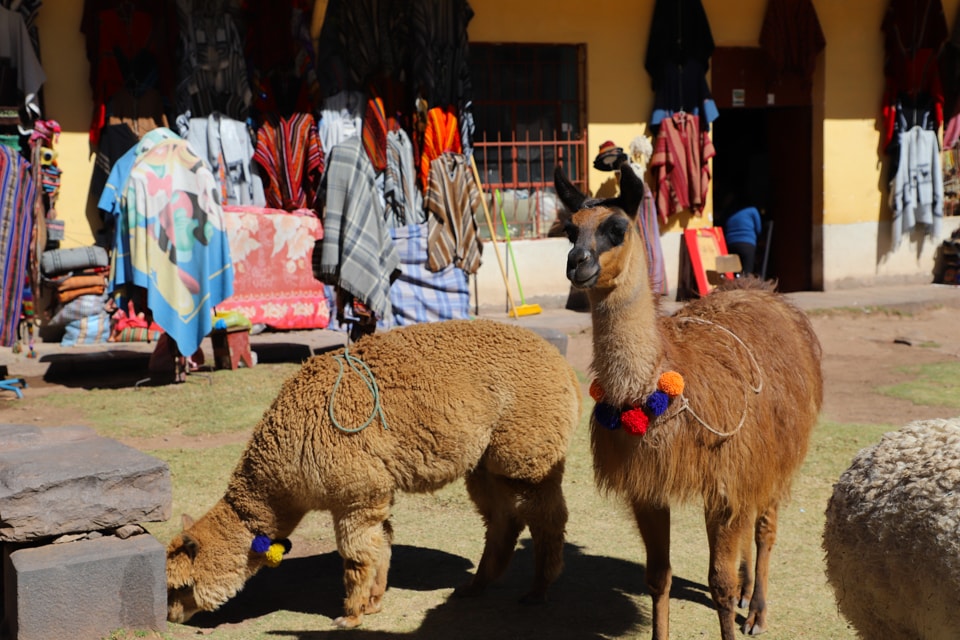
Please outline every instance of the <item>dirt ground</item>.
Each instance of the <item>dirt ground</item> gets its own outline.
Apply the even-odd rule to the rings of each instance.
[[[911,376],[902,369],[907,366],[956,360],[960,355],[960,334],[957,330],[960,308],[915,306],[888,310],[834,310],[813,312],[811,318],[823,348],[823,369],[825,384],[823,418],[834,422],[901,425],[912,420],[948,416],[960,412],[941,407],[914,405],[911,401],[890,397],[878,392],[879,387],[909,380]],[[591,359],[591,336],[589,330],[569,337],[566,355],[575,368],[586,373]],[[40,415],[32,414],[29,421],[50,426],[76,424],[76,415],[69,409],[44,406]],[[51,393],[78,393],[84,391],[81,386],[64,386],[39,379],[27,378],[32,395]],[[5,394],[0,400],[0,409],[16,407],[11,394]],[[164,436],[162,447],[177,447],[185,444]],[[130,442],[132,446],[161,444],[157,443]],[[224,444],[218,441],[203,444],[209,446]]]

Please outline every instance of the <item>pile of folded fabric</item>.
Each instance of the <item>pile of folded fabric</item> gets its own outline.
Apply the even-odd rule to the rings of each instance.
[[[67,346],[98,344],[107,341],[110,335],[110,315],[108,308],[107,278],[109,271],[109,259],[105,250],[96,246],[45,251],[41,259],[41,269],[45,283],[54,289],[56,301],[55,311],[48,322],[48,326],[65,329],[60,345]]]

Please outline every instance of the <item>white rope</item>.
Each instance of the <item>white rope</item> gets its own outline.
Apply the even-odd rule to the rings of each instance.
[[[692,409],[687,398],[681,394],[680,398],[682,402],[680,407],[667,419],[672,419],[684,411],[688,412],[706,429],[717,436],[725,438],[730,437],[738,433],[745,423],[749,395],[745,390],[744,395],[744,407],[738,424],[732,431],[722,432],[712,427]],[[749,388],[756,394],[761,393],[763,386],[763,379],[761,370],[754,356],[749,348],[737,335],[727,328],[721,325],[702,318],[689,316],[678,318],[679,321],[699,323],[712,326],[722,330],[734,338],[745,350],[750,360],[758,381],[756,385],[750,384]]]

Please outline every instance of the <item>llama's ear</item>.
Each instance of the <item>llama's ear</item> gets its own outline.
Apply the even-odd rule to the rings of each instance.
[[[198,540],[189,534],[183,532],[182,537],[182,543],[183,541],[182,549],[191,560],[195,559],[198,553],[200,544]]]
[[[618,204],[628,216],[632,217],[636,216],[644,195],[644,185],[642,179],[635,171],[629,162],[624,162],[620,168],[620,193],[617,199],[619,200]]]
[[[555,167],[555,185],[558,196],[563,204],[567,207],[568,211],[572,213],[580,210],[587,197],[576,188],[568,179],[560,166]]]
[[[182,527],[184,531],[189,529],[193,527],[195,523],[194,519],[190,516],[185,513],[181,515]]]

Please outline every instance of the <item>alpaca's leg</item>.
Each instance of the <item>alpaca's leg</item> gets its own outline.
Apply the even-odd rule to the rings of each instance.
[[[744,527],[742,531],[741,544],[739,574],[739,600],[738,607],[743,608],[748,607],[750,603],[754,586],[753,548],[754,542],[754,531],[749,527]]]
[[[546,479],[522,491],[518,505],[518,509],[521,519],[529,527],[534,546],[535,560],[534,582],[530,591],[520,601],[526,603],[546,602],[546,590],[560,575],[563,565],[563,549],[568,512],[562,490],[563,465],[561,463]]]
[[[379,612],[382,606],[382,598],[386,591],[388,574],[392,552],[393,530],[390,521],[386,520],[383,524],[383,541],[379,561],[376,570],[376,575],[367,607],[365,609],[365,614],[371,614]]]
[[[708,577],[708,584],[718,613],[722,640],[734,640],[736,629],[736,609],[738,590],[738,582],[737,569],[744,526],[749,528],[750,519],[742,516],[732,516],[726,509],[716,512],[707,512],[706,516],[707,534],[710,551],[710,563]]]
[[[672,569],[670,563],[670,509],[635,504],[632,509],[646,549],[646,583],[653,602],[652,610],[653,640],[667,640],[669,636],[669,599],[672,580]]]
[[[454,592],[455,596],[473,596],[481,594],[486,586],[503,574],[513,555],[516,544],[524,525],[516,509],[516,496],[503,479],[479,467],[466,476],[466,486],[469,494],[482,517],[486,526],[484,550],[472,582],[457,588]]]
[[[767,631],[767,616],[766,599],[767,595],[771,552],[776,540],[778,520],[778,504],[774,503],[757,519],[755,535],[757,547],[756,582],[747,618],[743,626],[743,632],[752,635],[757,635]]]
[[[381,565],[389,551],[390,535],[384,525],[389,515],[390,498],[388,497],[371,505],[353,507],[345,511],[336,511],[333,515],[338,550],[344,561],[344,581],[346,596],[344,603],[344,615],[334,620],[335,625],[342,628],[358,627],[374,595],[378,580],[383,580],[385,589],[387,568]]]

